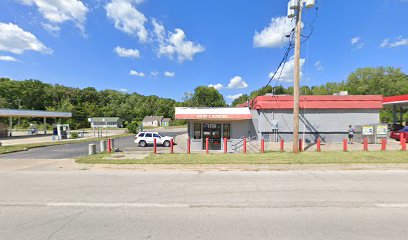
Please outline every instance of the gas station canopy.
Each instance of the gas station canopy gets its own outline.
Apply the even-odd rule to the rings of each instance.
[[[54,112],[48,111],[28,110],[8,109],[0,109],[0,117],[28,117],[26,118],[34,117],[55,118],[68,118],[72,117],[72,113],[66,112]]]
[[[385,97],[383,99],[383,107],[386,108],[399,108],[408,109],[408,94],[406,94],[404,95],[395,96]]]

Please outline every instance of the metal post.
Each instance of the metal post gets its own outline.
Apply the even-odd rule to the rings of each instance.
[[[368,151],[368,140],[369,139],[365,138],[363,140],[363,149],[364,151]]]
[[[281,139],[280,144],[280,151],[283,152],[284,152],[284,139]]]
[[[261,140],[261,153],[264,153],[265,151],[265,140],[263,137]]]
[[[321,141],[319,137],[317,140],[317,152],[321,152]]]
[[[154,139],[154,154],[158,153],[157,152],[157,141],[155,137]]]
[[[393,128],[395,128],[397,123],[396,110],[396,105],[393,104],[392,110],[393,118]],[[397,129],[392,129],[395,130]]]
[[[47,133],[46,119],[46,117],[44,117],[44,135],[48,134]]]
[[[346,152],[348,151],[348,140],[347,139],[343,139],[343,151]]]
[[[108,153],[111,153],[112,150],[111,145],[111,139],[108,139]]]
[[[170,141],[171,154],[175,153],[174,152],[174,141],[172,138]]]
[[[303,150],[303,143],[302,139],[299,139],[299,152],[302,152]]]
[[[382,138],[381,141],[381,151],[386,151],[386,150],[387,139],[386,138]]]
[[[96,154],[96,144],[89,144],[88,155],[92,155]]]
[[[302,20],[301,22],[302,16],[302,1],[298,0],[298,11],[296,11],[296,22],[295,35],[296,33],[295,41],[294,64],[294,95],[293,118],[293,152],[298,154],[300,148],[299,143],[299,93],[300,71],[300,56],[301,34]]]
[[[224,138],[224,153],[227,153],[227,138]]]
[[[12,120],[12,116],[10,116],[9,119],[9,135],[11,138],[12,134],[12,129],[13,125]]]
[[[106,152],[107,148],[106,150],[107,146],[107,141],[105,140],[101,140],[100,143],[100,151],[103,152],[101,153]]]
[[[407,143],[406,145],[406,139],[405,138],[401,139],[403,140],[401,143],[401,149],[402,151],[406,151],[406,147]]]
[[[209,139],[207,136],[206,141],[206,154],[210,153],[209,152]]]
[[[246,138],[244,138],[243,141],[243,153],[246,154],[247,150]]]
[[[191,152],[191,147],[190,138],[188,138],[187,141],[187,153],[190,154]]]

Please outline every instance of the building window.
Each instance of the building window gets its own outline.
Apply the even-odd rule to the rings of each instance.
[[[223,137],[229,139],[230,139],[230,124],[223,124]]]
[[[201,139],[201,124],[199,123],[194,123],[194,139]]]

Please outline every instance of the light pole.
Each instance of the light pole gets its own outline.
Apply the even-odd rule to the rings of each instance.
[[[294,64],[294,92],[293,121],[293,152],[298,154],[299,150],[299,94],[300,72],[300,51],[301,43],[302,13],[303,5],[306,5],[307,8],[312,8],[315,4],[315,0],[290,0],[288,4],[288,18],[293,18],[294,16],[296,21],[295,32],[295,41]]]

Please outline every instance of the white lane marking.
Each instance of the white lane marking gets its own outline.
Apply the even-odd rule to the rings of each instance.
[[[376,204],[376,207],[387,208],[408,208],[408,203],[384,203],[380,204]]]
[[[147,207],[166,208],[187,208],[190,206],[187,204],[179,204],[173,203],[175,204],[169,203],[171,204],[155,203],[105,203],[75,202],[51,202],[46,204],[46,206],[51,207],[128,207],[143,208]]]

